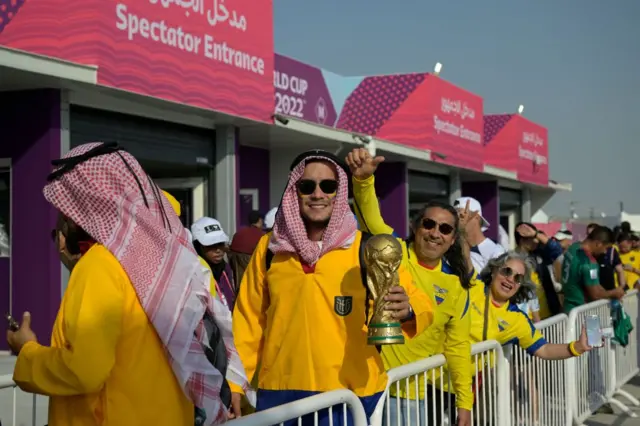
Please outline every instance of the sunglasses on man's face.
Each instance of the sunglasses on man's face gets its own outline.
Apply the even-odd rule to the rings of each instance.
[[[506,266],[501,268],[500,269],[499,271],[502,276],[506,278],[511,279],[517,284],[521,285],[524,281],[524,275],[519,273],[517,273],[510,267]]]
[[[315,191],[318,186],[322,192],[327,195],[333,195],[337,192],[338,184],[336,180],[331,179],[327,179],[317,182],[313,180],[307,179],[301,179],[296,184],[298,192],[303,196],[307,196],[312,195]]]
[[[455,228],[451,225],[447,223],[439,223],[434,220],[429,218],[422,219],[422,227],[426,230],[432,230],[437,228],[440,234],[445,235],[449,235],[453,232]]]

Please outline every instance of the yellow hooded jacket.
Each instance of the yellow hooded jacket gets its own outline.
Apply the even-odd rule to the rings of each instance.
[[[271,233],[262,237],[254,253],[241,283],[233,316],[233,333],[237,349],[249,378],[253,378],[259,361],[261,365],[258,380],[258,409],[263,409],[315,393],[343,388],[349,389],[361,397],[377,397],[386,387],[387,379],[381,357],[375,346],[367,345],[367,328],[365,322],[365,303],[366,293],[359,266],[359,252],[361,236],[360,231],[349,248],[334,250],[322,256],[311,271],[305,272],[297,255],[289,253],[276,254],[267,272],[265,258]],[[405,288],[416,318],[402,325],[407,338],[421,332],[433,321],[433,308],[428,297],[413,285],[410,274],[401,266],[399,283]],[[233,392],[242,392],[239,388],[232,385]]]

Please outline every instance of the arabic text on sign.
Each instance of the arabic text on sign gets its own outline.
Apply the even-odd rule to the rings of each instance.
[[[532,144],[537,147],[543,145],[544,143],[543,139],[535,133],[533,133],[523,132],[522,140],[523,144]]]
[[[244,14],[239,17],[236,11],[230,13],[224,4],[224,0],[214,0],[214,5],[212,9],[208,10],[207,15],[208,22],[211,26],[215,26],[219,23],[228,21],[229,25],[242,31],[246,31],[247,27],[247,22]]]
[[[464,119],[468,118],[475,119],[475,111],[473,108],[469,107],[467,103],[459,100],[455,101],[447,98],[441,98],[441,111],[447,114],[452,114]]]
[[[207,21],[212,26],[218,25],[219,23],[228,22],[231,27],[238,29],[244,32],[247,30],[247,21],[244,15],[239,15],[235,10],[230,12],[228,8],[224,5],[225,0],[213,0],[213,7],[207,10]],[[148,0],[152,4],[156,4],[160,3],[164,8],[168,8],[173,4],[184,9],[187,17],[192,12],[203,16],[205,11],[204,0]]]

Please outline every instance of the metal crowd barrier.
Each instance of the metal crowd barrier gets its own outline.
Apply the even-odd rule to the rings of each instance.
[[[12,374],[7,375],[0,375],[0,423],[4,426],[11,426],[26,425],[26,411],[20,409],[30,407],[31,426],[36,426],[36,413],[37,405],[36,401],[37,395],[25,393],[18,389],[12,379]],[[5,398],[9,392],[12,394],[9,402]],[[8,423],[9,420],[8,413],[11,412],[11,423]],[[11,407],[10,411],[8,408],[9,404]],[[30,398],[31,403],[27,402]]]
[[[424,425],[431,424],[452,425],[451,416],[456,409],[449,396],[443,389],[448,376],[445,371],[446,360],[443,355],[438,355],[389,370],[387,387],[370,420],[372,426]],[[475,401],[472,413],[472,421],[474,425],[509,426],[509,399],[506,394],[509,387],[509,367],[500,344],[495,341],[485,341],[472,346],[472,362],[475,366],[474,377],[474,387]],[[402,394],[409,397],[405,398],[395,397]],[[449,381],[447,389],[453,389]],[[418,398],[422,392],[424,399]]]
[[[501,347],[497,341],[482,342],[472,346],[472,361],[475,365],[473,426],[563,426],[580,425],[604,404],[612,404],[631,417],[638,417],[615,396],[623,397],[635,406],[640,406],[640,401],[621,388],[640,372],[640,355],[638,348],[640,333],[639,292],[634,290],[623,297],[622,304],[634,327],[626,347],[607,338],[603,347],[577,358],[571,358],[564,361],[545,361],[529,356],[518,347]],[[445,356],[437,355],[389,370],[387,388],[368,421],[359,397],[347,390],[331,391],[237,419],[230,422],[235,426],[258,426],[291,423],[301,425],[325,423],[361,426],[392,426],[409,425],[452,426],[450,415],[456,407],[448,403],[448,393],[442,390],[447,379]],[[602,328],[611,328],[611,303],[604,299],[574,309],[569,315],[558,315],[540,322],[536,326],[550,343],[567,343],[578,339],[587,315],[598,315]],[[7,409],[0,410],[0,420],[4,426],[26,424],[23,410],[31,405],[31,424],[36,426],[36,396],[32,395],[32,404],[25,403],[28,395],[16,389],[10,375],[0,376],[0,399],[4,392],[13,392],[12,423],[7,423]],[[394,396],[404,394],[410,396],[405,399]],[[421,392],[425,399],[418,399]]]
[[[505,355],[512,365],[511,374],[511,425],[529,425],[564,426],[571,423],[571,415],[568,408],[567,397],[565,390],[566,363],[561,361],[547,361],[530,356],[517,345],[508,345],[505,349]],[[544,320],[535,325],[540,330],[549,343],[566,343],[566,330],[568,319],[567,315],[562,314]]]
[[[572,410],[574,424],[580,425],[602,406],[608,404],[615,406],[630,417],[638,417],[627,406],[614,397],[616,393],[621,394],[622,390],[620,388],[623,384],[618,385],[617,381],[616,354],[616,347],[611,338],[605,338],[603,347],[593,351],[579,358],[572,358],[567,361],[566,391],[568,395],[572,395]],[[585,322],[585,317],[589,315],[598,315],[602,329],[612,328],[611,315],[611,304],[609,300],[600,300],[575,308],[570,312],[567,331],[568,342],[578,339]],[[634,298],[637,299],[637,292],[632,292],[624,298],[629,298],[628,304],[637,303],[630,300]],[[637,311],[635,317],[631,317],[634,328],[638,327]]]
[[[626,347],[619,344],[613,343],[615,356],[615,388],[614,395],[618,395],[626,399],[632,404],[636,406],[640,406],[640,401],[621,388],[640,372],[640,360],[638,350],[638,336],[640,332],[640,324],[638,323],[639,313],[639,293],[636,289],[624,295],[626,296],[622,300],[622,304],[625,312],[631,319],[634,329],[629,336],[629,341]]]
[[[318,426],[324,418],[326,424],[337,425],[368,426],[368,421],[363,407],[358,397],[353,393],[345,389],[326,392],[297,401],[279,406],[230,421],[228,425],[239,426],[268,426],[289,423],[299,425],[311,425]],[[327,415],[330,421],[326,422]]]

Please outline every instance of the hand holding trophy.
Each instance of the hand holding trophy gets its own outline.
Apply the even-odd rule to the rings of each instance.
[[[371,237],[367,242],[365,248],[365,260],[367,272],[367,284],[372,297],[374,306],[373,313],[368,325],[368,345],[400,344],[404,343],[404,337],[402,333],[401,324],[393,315],[392,311],[387,310],[387,303],[385,299],[392,287],[399,286],[398,269],[402,259],[402,247],[399,241],[391,235],[385,234],[381,234]]]

